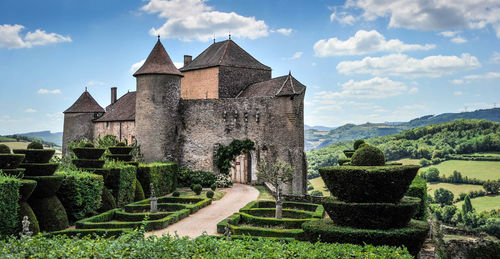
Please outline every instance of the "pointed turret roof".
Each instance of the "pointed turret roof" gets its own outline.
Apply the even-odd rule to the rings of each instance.
[[[135,121],[136,103],[136,92],[129,92],[120,98],[114,103],[106,107],[106,114],[94,121],[99,122],[125,121]]]
[[[190,63],[179,70],[183,72],[186,71],[199,69],[218,66],[224,66],[259,69],[266,70],[271,70],[271,68],[262,64],[239,46],[233,41],[231,39],[221,42],[213,43]]]
[[[158,40],[148,57],[142,66],[132,75],[135,77],[139,75],[150,74],[162,74],[177,75],[182,76],[182,74],[175,66],[169,56],[164,47],[158,37]]]
[[[90,113],[101,112],[105,112],[105,111],[97,102],[86,89],[73,105],[63,112],[64,113]]]
[[[305,91],[306,87],[292,76],[290,72],[288,75],[275,78],[265,81],[252,84],[247,87],[241,92],[239,93],[237,97],[266,97],[283,96],[287,96],[300,95]]]

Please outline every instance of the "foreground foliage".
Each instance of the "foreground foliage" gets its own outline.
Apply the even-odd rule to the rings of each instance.
[[[253,240],[249,238],[245,238],[231,241],[207,236],[203,236],[194,240],[169,236],[159,237],[155,236],[144,238],[142,231],[136,231],[119,237],[106,239],[99,237],[69,238],[62,236],[49,238],[38,236],[31,238],[16,239],[11,237],[0,241],[0,257],[5,258],[85,258],[89,257],[98,258],[412,258],[405,249],[385,246],[376,247],[368,245],[363,246],[348,244],[334,244],[299,242],[281,242],[264,239]]]

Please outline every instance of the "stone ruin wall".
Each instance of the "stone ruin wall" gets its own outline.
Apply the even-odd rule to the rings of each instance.
[[[219,98],[233,98],[237,96],[244,88],[251,84],[264,81],[271,79],[271,70],[266,70],[246,68],[219,66],[219,79],[218,77],[219,85]]]
[[[74,141],[78,141],[83,138],[88,139],[92,139],[94,135],[94,127],[92,121],[98,117],[101,114],[97,113],[64,113],[63,143],[62,150],[63,155],[68,155],[69,151],[67,147],[69,143]]]
[[[125,121],[121,122],[117,121],[118,122],[94,122],[94,127],[93,136],[96,140],[99,136],[102,137],[109,134],[116,136],[119,141],[127,142],[129,144],[133,143],[133,139],[135,138],[136,134],[135,125],[135,121]]]

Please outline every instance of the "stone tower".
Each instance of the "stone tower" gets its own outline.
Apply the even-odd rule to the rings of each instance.
[[[136,108],[136,113],[135,117],[136,125],[136,137],[139,145],[141,145],[145,162],[158,161],[170,161],[177,162],[179,159],[179,150],[178,139],[180,128],[180,119],[178,114],[178,110],[180,97],[180,85],[182,75],[172,62],[159,38],[157,42],[143,65],[134,75],[137,81]]]
[[[90,94],[86,89],[73,105],[63,112],[64,114],[63,148],[62,152],[66,156],[68,153],[67,146],[70,142],[79,140],[85,138],[90,140],[93,139],[93,133],[94,129],[93,120],[97,119],[103,115],[105,111]]]

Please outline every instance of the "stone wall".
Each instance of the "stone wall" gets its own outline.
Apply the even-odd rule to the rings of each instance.
[[[219,97],[218,88],[218,82],[219,67],[213,67],[211,68],[194,70],[183,72],[184,77],[181,80],[181,98],[186,99],[202,99],[213,98],[217,99]]]
[[[102,137],[109,134],[116,136],[118,140],[123,142],[127,141],[128,144],[133,143],[133,139],[135,138],[136,134],[135,125],[135,121],[124,121],[122,122],[119,121],[115,122],[94,122],[94,132],[93,134],[94,138]]]
[[[62,150],[63,155],[67,155],[68,151],[67,147],[69,143],[74,141],[78,141],[83,138],[89,139],[89,140],[93,139],[94,133],[93,135],[94,128],[92,120],[96,119],[100,114],[94,113],[64,113],[63,139],[63,143]]]
[[[266,70],[245,68],[229,67],[223,66],[219,66],[219,98],[233,98],[237,96],[244,88],[251,84],[258,82],[265,81],[271,79],[271,70]]]
[[[180,100],[180,110],[182,121],[182,131],[179,143],[182,143],[180,158],[180,163],[194,170],[217,171],[214,161],[215,153],[219,144],[227,145],[234,139],[249,139],[255,142],[257,161],[273,162],[279,159],[292,165],[295,169],[295,176],[293,182],[284,188],[291,193],[302,194],[306,193],[306,178],[307,166],[305,162],[303,120],[303,103],[304,95],[294,97],[262,98],[241,98],[194,100]]]

